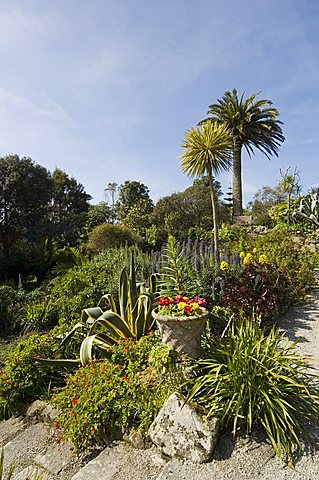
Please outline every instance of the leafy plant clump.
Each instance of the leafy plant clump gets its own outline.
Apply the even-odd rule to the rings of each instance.
[[[62,384],[64,375],[63,371],[55,369],[49,366],[36,363],[36,358],[52,356],[59,345],[55,337],[50,334],[43,335],[35,334],[24,341],[20,342],[6,362],[4,369],[0,370],[0,418],[4,418],[13,413],[21,413],[26,405],[42,395],[47,394],[48,389],[56,384]]]
[[[192,380],[189,398],[193,398],[206,409],[209,417],[218,416],[224,428],[231,426],[234,435],[240,427],[250,433],[254,425],[262,425],[278,457],[282,460],[285,454],[292,463],[294,446],[301,446],[300,440],[308,437],[305,426],[306,422],[318,423],[319,407],[319,389],[313,384],[317,377],[309,372],[309,362],[295,353],[295,345],[282,346],[283,337],[273,328],[267,336],[257,322],[242,321],[238,328],[232,327],[223,339],[217,340],[211,345],[207,358],[197,361],[197,376]]]
[[[290,301],[288,293],[289,286],[289,282],[283,271],[282,271],[270,264],[266,263],[259,265],[249,264],[244,267],[240,275],[232,274],[226,275],[225,282],[225,291],[222,300],[222,305],[230,310],[235,314],[241,313],[247,318],[251,318],[254,316],[260,317],[263,321],[277,318],[281,311],[288,306]]]
[[[176,355],[172,348],[162,345],[154,335],[143,336],[139,341],[129,339],[111,347],[108,358],[100,361],[94,361],[80,369],[68,377],[66,386],[53,396],[53,402],[61,412],[56,428],[61,428],[65,437],[72,441],[77,448],[81,448],[93,443],[102,443],[120,427],[128,429],[133,426],[148,427],[169,395],[178,389],[181,383],[181,377],[175,365]]]

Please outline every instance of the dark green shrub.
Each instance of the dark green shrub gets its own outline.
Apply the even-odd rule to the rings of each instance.
[[[2,285],[0,288],[0,336],[5,336],[10,334],[15,333],[19,330],[20,323],[25,317],[26,313],[24,307],[24,303],[26,299],[26,294],[22,290],[18,290],[10,286],[6,285]]]
[[[67,385],[53,397],[53,402],[61,412],[58,425],[62,430],[66,438],[70,440],[79,448],[94,443],[102,442],[119,427],[129,428],[133,426],[140,426],[147,428],[169,395],[179,387],[181,380],[175,366],[176,356],[173,349],[162,345],[153,335],[149,335],[136,342],[129,340],[113,347],[109,353],[109,359],[93,362],[82,368],[68,378]]]
[[[12,413],[21,412],[26,405],[45,393],[50,386],[61,383],[64,373],[60,370],[40,364],[35,361],[35,357],[52,357],[58,346],[57,340],[53,335],[49,334],[44,335],[34,334],[24,341],[20,342],[14,351],[9,357],[4,368],[0,374],[0,418]]]
[[[300,438],[307,438],[306,422],[318,423],[319,407],[319,390],[313,382],[319,378],[309,372],[310,367],[306,359],[295,354],[295,345],[282,345],[283,339],[274,327],[267,336],[257,323],[243,320],[238,327],[233,325],[223,339],[217,339],[211,344],[206,358],[197,362],[197,374],[191,383],[190,398],[194,398],[206,411],[209,417],[218,416],[223,427],[231,427],[234,435],[241,426],[249,433],[254,425],[262,425],[279,458],[282,459],[285,452],[291,462],[294,445],[300,446]]]

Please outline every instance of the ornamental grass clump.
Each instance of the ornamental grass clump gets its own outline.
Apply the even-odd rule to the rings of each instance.
[[[293,463],[293,448],[301,446],[301,439],[307,439],[306,423],[318,423],[319,413],[319,390],[314,381],[319,378],[312,373],[308,359],[295,354],[295,345],[283,345],[284,339],[274,327],[267,336],[257,322],[241,321],[239,327],[233,326],[223,339],[216,340],[210,347],[207,357],[197,361],[197,375],[191,382],[189,397],[205,408],[209,417],[218,417],[224,429],[230,426],[234,435],[239,429],[250,433],[255,425],[262,425],[279,459],[283,461],[285,454],[289,461]]]

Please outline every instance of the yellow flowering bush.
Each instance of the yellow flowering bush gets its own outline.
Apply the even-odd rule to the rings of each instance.
[[[264,264],[268,263],[268,257],[265,255],[263,254],[259,256],[259,263],[263,265]]]
[[[228,271],[229,269],[229,263],[226,261],[222,261],[220,264],[220,269],[223,271]]]
[[[244,257],[243,262],[244,265],[248,265],[252,263],[253,257],[254,256],[250,253],[246,253],[248,254]]]

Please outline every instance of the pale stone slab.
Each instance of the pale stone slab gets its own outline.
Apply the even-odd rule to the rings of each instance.
[[[122,479],[133,480],[154,480],[163,466],[151,458],[151,454],[132,448],[127,444],[122,442],[117,445],[113,445],[105,449],[94,459],[85,466],[77,473],[73,476],[71,480],[117,480]]]
[[[17,474],[25,468],[33,464],[34,459],[38,453],[47,448],[52,440],[52,435],[49,427],[44,424],[36,424],[38,425],[33,425],[27,428],[17,435],[15,438],[5,445],[4,452],[5,472],[7,472],[10,465],[16,464],[15,474]]]
[[[43,453],[38,454],[35,458],[35,463],[39,466],[45,469],[53,475],[57,475],[60,471],[72,461],[74,455],[72,445],[68,442],[63,442],[63,443],[52,445]]]
[[[41,480],[49,480],[49,477],[48,472],[37,467],[33,465],[27,467],[18,474],[13,476],[13,480],[30,480],[35,478],[40,475]]]
[[[0,422],[0,447],[4,446],[5,444],[9,442],[22,431],[26,429],[27,425],[22,420],[18,418],[13,417],[8,420]]]
[[[201,463],[209,461],[216,443],[218,432],[218,423],[217,419],[213,419],[209,422],[204,421],[201,415],[192,407],[186,403],[186,399],[178,394],[174,393],[168,399],[149,429],[149,434],[151,439],[160,449],[163,454],[171,458],[177,457],[192,460],[190,461]]]

